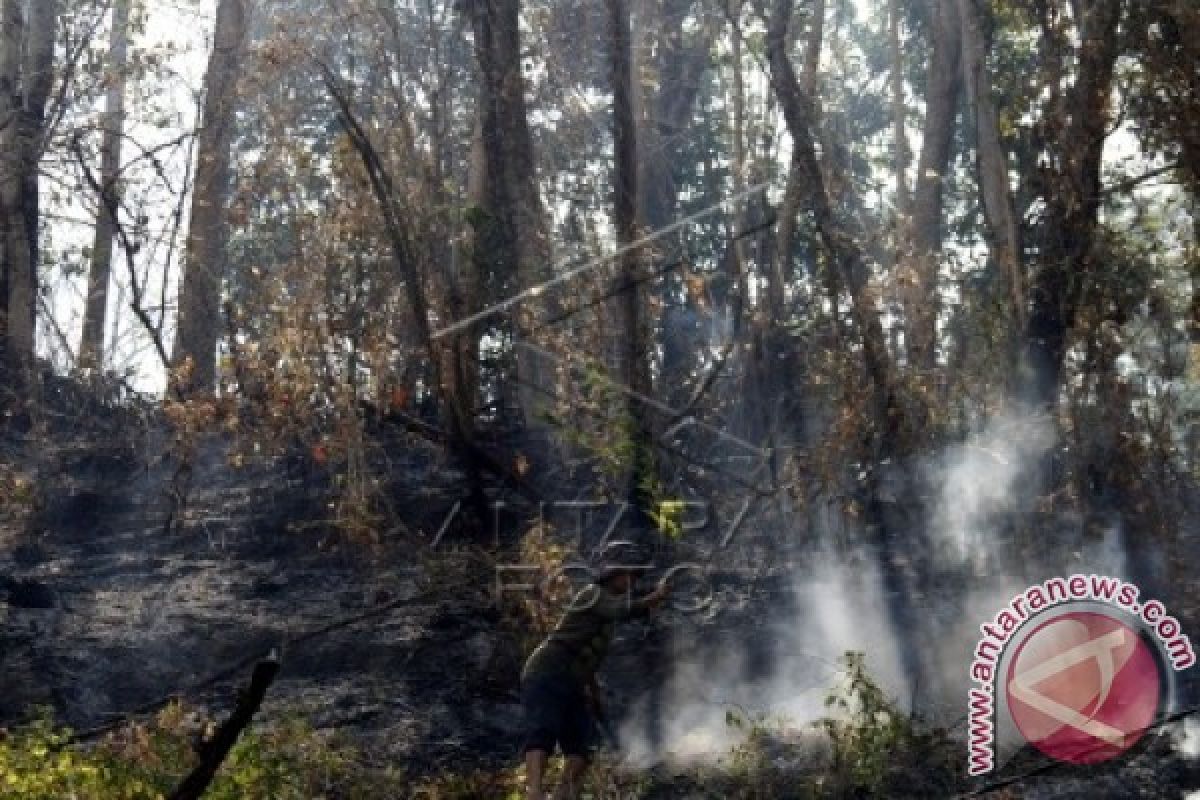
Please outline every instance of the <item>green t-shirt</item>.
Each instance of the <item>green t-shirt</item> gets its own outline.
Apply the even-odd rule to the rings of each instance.
[[[649,605],[645,598],[635,600],[623,593],[613,593],[593,583],[578,592],[554,629],[529,657],[522,673],[522,680],[527,682],[530,678],[567,674],[573,676],[585,687],[590,683],[610,646],[616,622],[643,617],[649,612]]]

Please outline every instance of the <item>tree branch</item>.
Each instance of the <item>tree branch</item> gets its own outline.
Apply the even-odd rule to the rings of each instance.
[[[217,771],[244,729],[248,727],[261,705],[269,688],[279,671],[280,663],[276,654],[273,652],[256,665],[248,688],[240,694],[236,708],[227,720],[218,728],[213,737],[202,745],[200,753],[201,761],[170,796],[169,800],[199,800],[215,777]]]
[[[74,136],[71,142],[71,150],[75,155],[86,181],[91,189],[95,191],[111,217],[115,231],[119,238],[129,274],[132,295],[131,309],[149,335],[161,362],[166,370],[170,371],[171,363],[158,329],[150,318],[142,303],[143,291],[137,276],[135,257],[138,247],[131,239],[119,218],[119,205],[112,192],[105,189],[90,169],[83,154],[79,136]]]
[[[1159,168],[1153,169],[1141,175],[1127,178],[1116,183],[1103,187],[1100,193],[1103,197],[1130,191],[1153,179],[1183,168],[1184,164],[1174,163]]]

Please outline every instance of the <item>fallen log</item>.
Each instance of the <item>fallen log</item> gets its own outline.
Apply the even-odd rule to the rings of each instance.
[[[213,780],[218,770],[244,729],[248,726],[264,700],[267,691],[280,669],[280,662],[276,654],[273,652],[255,665],[249,687],[239,694],[236,707],[227,720],[219,726],[213,736],[202,744],[199,749],[200,762],[170,796],[169,800],[199,800]]]

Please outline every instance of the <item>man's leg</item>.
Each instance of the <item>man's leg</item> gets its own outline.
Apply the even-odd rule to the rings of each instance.
[[[577,800],[582,788],[584,774],[589,763],[585,756],[577,755],[570,755],[565,758],[565,764],[562,779],[553,796],[553,800]]]
[[[538,749],[530,749],[526,753],[527,800],[545,800],[542,784],[545,766],[548,755],[546,751]]]

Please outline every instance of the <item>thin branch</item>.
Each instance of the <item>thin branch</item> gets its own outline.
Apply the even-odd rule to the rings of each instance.
[[[76,356],[66,336],[58,322],[43,293],[39,291],[37,295],[37,301],[43,320],[49,323],[51,329],[60,346],[65,352],[68,357],[70,364],[75,365],[77,361]]]
[[[59,125],[65,116],[68,107],[67,98],[80,60],[87,51],[89,45],[106,16],[111,0],[106,0],[102,9],[92,21],[90,26],[80,38],[78,46],[73,52],[69,52],[62,73],[61,83],[50,107],[50,113],[46,115],[49,122],[45,124],[42,136],[37,148],[38,160],[44,155]],[[45,0],[34,0],[39,3]]]
[[[1150,170],[1138,176],[1131,177],[1102,188],[1100,193],[1102,197],[1131,191],[1156,178],[1183,168],[1182,163],[1174,163],[1165,166]]]
[[[142,305],[143,289],[138,279],[135,257],[138,248],[119,219],[120,207],[112,192],[106,191],[89,167],[84,156],[79,137],[73,137],[71,146],[86,181],[106,206],[121,244],[128,270],[132,294],[131,309],[151,338],[164,369],[169,372],[171,361],[157,328]]]

